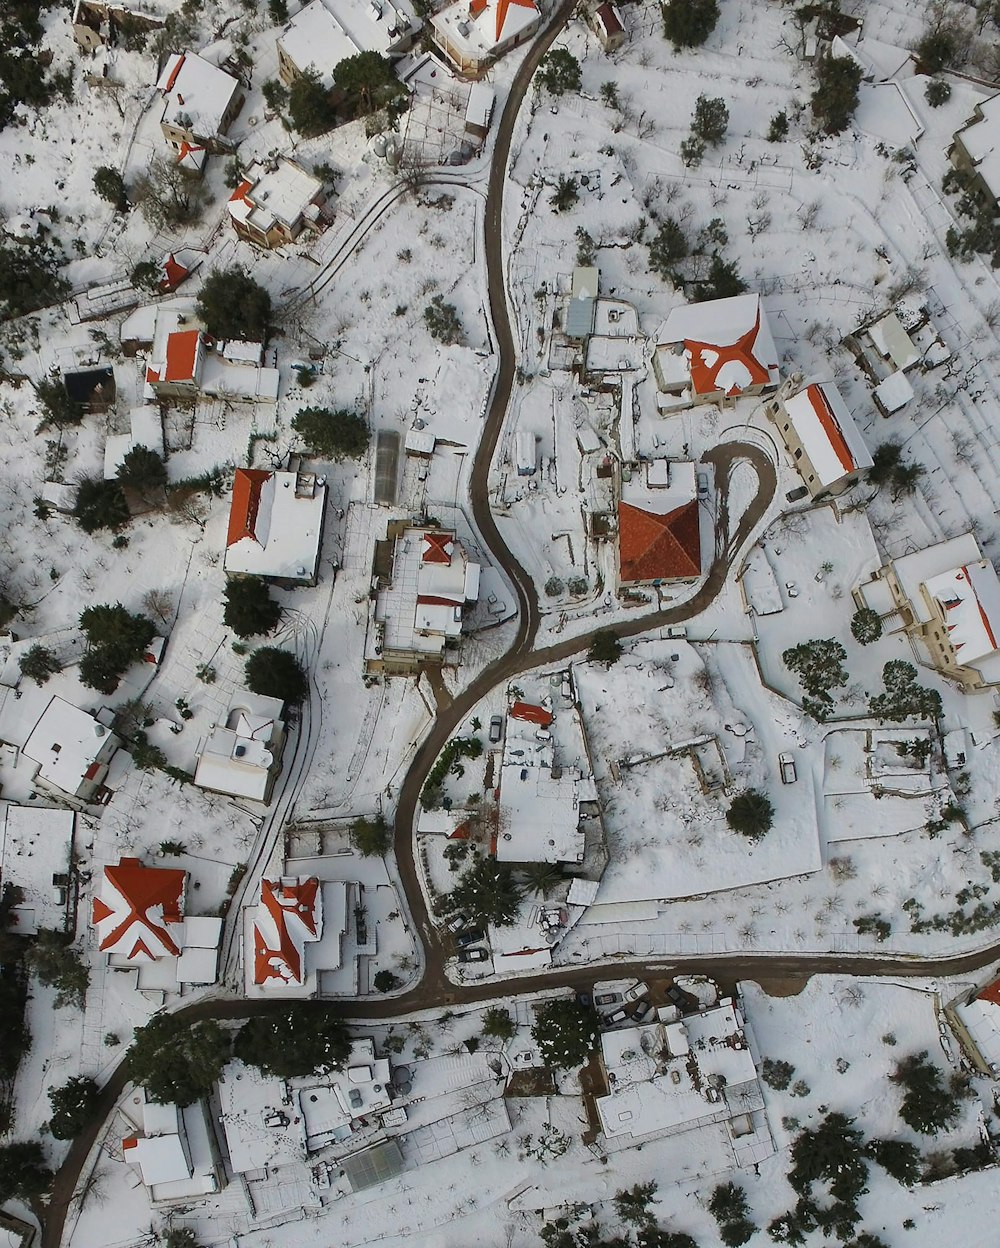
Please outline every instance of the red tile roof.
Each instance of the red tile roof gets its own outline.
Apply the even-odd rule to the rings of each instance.
[[[227,538],[227,548],[246,537],[256,540],[256,524],[262,487],[272,474],[268,471],[238,468],[235,474]]]
[[[690,370],[693,389],[697,394],[706,395],[723,391],[730,396],[741,393],[743,389],[756,385],[765,385],[771,380],[767,365],[756,358],[753,349],[759,332],[762,313],[759,304],[754,325],[731,345],[723,345],[686,340],[684,345],[690,356]],[[742,364],[750,374],[751,381],[745,386],[730,384],[726,390],[718,378],[723,366],[735,362]]]
[[[701,575],[700,525],[698,503],[695,499],[665,515],[658,515],[621,501],[618,506],[620,579],[624,583],[692,578]]]
[[[163,276],[159,283],[159,291],[166,292],[175,290],[188,275],[189,270],[175,259],[174,255],[171,253],[166,256],[161,266]]]
[[[498,0],[495,36],[495,42],[500,42],[507,15],[508,9],[511,4],[526,8],[533,9],[535,8],[534,0]]]
[[[235,189],[230,197],[230,202],[239,200],[248,201],[249,193],[253,188],[254,182],[244,179],[240,183]]]
[[[455,535],[450,532],[424,532],[423,539],[425,545],[421,555],[421,562],[428,563],[450,565],[452,556],[451,552],[448,548],[454,545]]]
[[[847,444],[840,426],[821,386],[817,384],[811,384],[807,387],[806,395],[835,454],[842,468],[847,472],[852,471],[858,466]]]
[[[534,723],[542,727],[547,727],[553,722],[553,714],[545,708],[532,704],[516,701],[511,708],[509,714],[512,718]]]
[[[289,931],[287,921],[291,913],[313,939],[317,936],[316,910],[319,887],[319,879],[312,877],[301,881],[285,882],[261,879],[261,903],[268,913],[278,936],[276,947],[270,947],[259,925],[254,926],[255,959],[254,972],[254,983],[261,986],[271,979],[301,983],[304,979],[301,950]]]
[[[182,903],[187,873],[183,870],[146,867],[139,859],[123,857],[117,866],[106,865],[104,872],[110,904],[100,896],[93,897],[92,921],[96,925],[111,917],[119,920],[103,935],[99,948],[106,951],[116,948],[124,940],[130,941],[120,951],[129,959],[153,959],[165,953],[179,954],[180,950],[168,928],[183,922]],[[151,943],[160,945],[159,953],[150,947]]]
[[[179,55],[179,57],[163,89],[164,94],[168,94],[173,88],[185,62],[186,54]]]
[[[163,380],[169,382],[195,380],[195,367],[200,336],[200,331],[196,329],[183,331],[176,331],[168,335],[166,354],[166,368]]]
[[[977,999],[986,1001],[992,1004],[1000,1006],[1000,980],[996,980],[981,990],[977,995]]]

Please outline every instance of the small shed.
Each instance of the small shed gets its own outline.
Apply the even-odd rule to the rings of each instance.
[[[570,339],[581,341],[589,336],[593,331],[599,287],[599,269],[595,267],[578,267],[573,271],[571,290],[565,326],[565,336]]]
[[[593,28],[606,53],[612,53],[623,44],[626,38],[624,26],[620,12],[615,4],[608,2],[604,2],[593,12]]]
[[[116,385],[113,369],[109,366],[99,368],[68,372],[63,375],[63,384],[70,399],[86,412],[94,413],[107,411],[116,398]]]
[[[914,397],[914,389],[902,370],[893,373],[879,384],[873,391],[873,398],[877,407],[884,417],[888,417],[908,404]]]
[[[471,88],[465,116],[465,133],[480,139],[485,138],[489,128],[495,101],[495,93],[492,87],[482,82],[475,82]]]

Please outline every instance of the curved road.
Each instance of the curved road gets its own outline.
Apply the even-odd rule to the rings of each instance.
[[[349,1021],[392,1019],[413,1011],[520,996],[558,988],[584,988],[594,981],[597,964],[555,968],[501,983],[451,984],[444,971],[448,953],[426,910],[415,857],[413,830],[417,802],[424,780],[449,736],[489,691],[524,670],[564,661],[588,648],[595,630],[533,651],[540,620],[537,594],[529,576],[504,543],[489,507],[488,480],[491,463],[510,400],[516,369],[516,352],[509,320],[503,262],[502,207],[510,148],[519,110],[539,62],[574,11],[576,0],[564,0],[518,70],[497,128],[485,214],[485,250],[491,314],[500,362],[470,482],[473,513],[481,536],[513,584],[519,602],[518,628],[510,651],[483,671],[438,717],[412,761],[401,787],[395,822],[395,850],[403,888],[425,952],[425,969],[420,981],[403,993],[347,1008],[346,1004],[315,1003]],[[719,593],[741,548],[765,514],[777,487],[774,462],[758,445],[728,441],[705,456],[715,466],[718,489],[717,548],[710,574],[693,597],[680,605],[605,626],[621,637],[637,636],[651,629],[680,623],[702,612]],[[712,974],[726,981],[752,977],[766,987],[815,973],[931,975],[972,972],[1000,955],[1000,942],[978,953],[937,959],[873,956],[738,954],[711,958],[609,959],[616,973],[643,977],[683,966],[687,972]],[[42,1248],[59,1248],[72,1197],[87,1159],[127,1083],[126,1065],[122,1061],[105,1084],[92,1123],[72,1144],[55,1178],[43,1220]],[[188,1020],[244,1018],[286,1008],[281,1001],[202,1000],[177,1012]],[[730,477],[737,463],[750,463],[757,476],[757,491],[731,534],[728,508]],[[321,277],[330,279],[344,258],[339,250]]]

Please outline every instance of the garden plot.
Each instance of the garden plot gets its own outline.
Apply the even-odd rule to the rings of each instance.
[[[603,804],[611,857],[591,919],[598,920],[602,904],[691,896],[817,870],[821,864],[811,768],[800,763],[797,783],[780,785],[777,754],[794,743],[793,726],[779,701],[760,689],[750,657],[741,647],[718,647],[705,654],[684,642],[641,642],[612,669],[582,663],[575,670]],[[775,808],[772,830],[755,844],[727,828],[724,816],[732,793],[749,787],[764,788]]]

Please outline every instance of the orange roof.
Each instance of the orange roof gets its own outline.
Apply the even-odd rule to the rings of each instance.
[[[168,925],[181,924],[183,917],[181,906],[187,874],[184,870],[146,867],[139,859],[123,857],[117,866],[107,865],[104,870],[104,877],[113,890],[109,895],[115,903],[120,898],[124,906],[110,905],[99,895],[93,898],[92,920],[95,925],[109,918],[120,916],[120,921],[106,933],[100,942],[100,950],[110,950],[119,944],[135,928],[134,943],[121,950],[129,960],[141,956],[152,960],[158,955],[151,949],[146,937],[150,932],[168,953],[179,954],[180,950],[168,930]]]
[[[542,727],[547,727],[553,722],[553,714],[544,708],[536,705],[516,701],[511,708],[509,713],[510,717],[537,724]]]
[[[186,58],[186,54],[181,54],[178,59],[163,89],[164,94],[168,94],[173,88],[183,66]]]
[[[255,531],[262,486],[272,475],[269,471],[238,468],[235,474],[227,538],[227,548],[246,537],[257,540]]]
[[[196,329],[182,331],[176,331],[168,335],[166,353],[166,368],[163,380],[169,382],[195,380],[195,367],[201,331]]]
[[[690,371],[694,392],[703,395],[716,393],[722,390],[729,396],[735,395],[751,385],[765,385],[770,381],[770,376],[767,366],[759,361],[752,352],[760,329],[761,310],[758,304],[757,315],[753,326],[731,345],[723,345],[685,340],[684,346],[690,357]],[[751,380],[746,387],[732,384],[726,390],[719,380],[719,374],[724,365],[734,362],[742,364],[750,374]]]
[[[292,912],[314,940],[317,936],[316,909],[319,881],[314,877],[298,882],[261,880],[261,903],[269,914],[278,936],[277,948],[270,948],[258,924],[254,924],[255,957],[254,982],[260,986],[270,979],[291,980],[301,983],[304,979],[301,951],[288,930],[287,917]]]
[[[844,437],[843,433],[821,386],[817,384],[811,384],[807,387],[806,395],[834,452],[842,468],[847,472],[853,471],[857,465]]]
[[[254,183],[248,180],[244,179],[235,189],[230,197],[230,202],[238,200],[247,201],[250,190],[252,190]]]
[[[424,532],[423,539],[425,546],[421,555],[421,562],[437,564],[450,565],[451,561],[451,554],[447,548],[454,543],[454,534],[449,532]]]
[[[497,8],[495,40],[498,44],[501,40],[503,28],[505,23],[508,10],[511,4],[521,7],[532,9],[536,8],[533,0],[499,0]]]
[[[666,515],[658,515],[624,502],[618,502],[620,578],[622,582],[643,582],[697,577],[701,572],[701,550],[698,502],[694,499]]]
[[[175,259],[174,255],[171,253],[166,256],[161,266],[164,275],[159,282],[159,290],[164,291],[171,291],[177,288],[188,274],[189,270]]]
[[[995,1005],[1000,1005],[1000,980],[996,980],[981,990],[977,995],[977,999],[986,1001]]]

